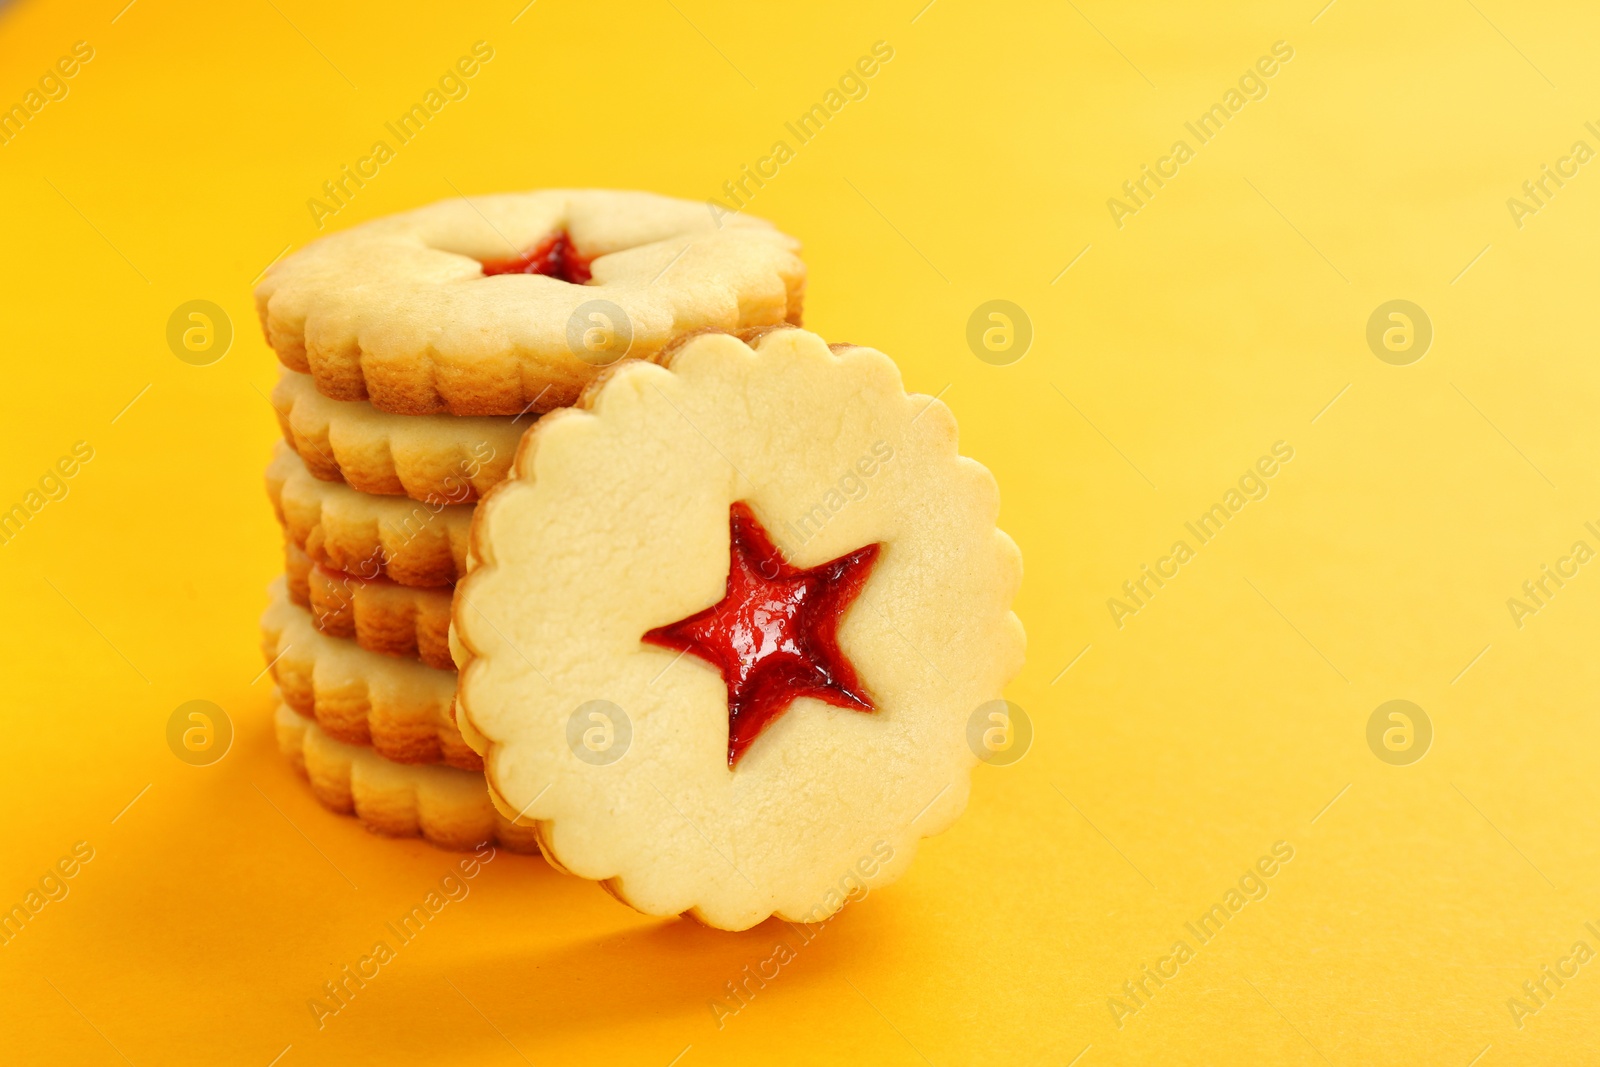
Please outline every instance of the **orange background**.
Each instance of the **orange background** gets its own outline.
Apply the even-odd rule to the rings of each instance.
[[[1599,1063],[1600,965],[1586,964],[1520,1021],[1506,1003],[1600,927],[1596,693],[1600,582],[1587,565],[1519,629],[1506,604],[1600,520],[1592,283],[1600,181],[1586,164],[1519,226],[1506,204],[1600,120],[1592,6],[1454,2],[1194,5],[830,3],[785,8],[709,1],[426,5],[20,1],[0,11],[0,106],[18,100],[80,39],[95,55],[0,153],[6,236],[0,509],[18,501],[80,440],[95,456],[0,552],[10,732],[0,779],[0,905],[10,907],[81,840],[95,856],[0,954],[0,1014],[9,1060],[75,1063],[721,1063],[1479,1063]],[[737,936],[633,914],[594,887],[503,853],[322,1030],[306,1004],[458,862],[420,842],[383,840],[322,809],[275,751],[255,621],[282,556],[259,476],[277,429],[265,398],[277,372],[255,325],[250,286],[271,260],[317,235],[308,202],[480,39],[495,58],[334,218],[335,227],[457,194],[552,186],[641,187],[699,200],[714,197],[881,39],[895,56],[748,205],[806,242],[809,327],[893,354],[912,389],[941,394],[962,422],[963,450],[994,470],[1029,571],[1016,608],[1030,631],[1030,665],[1007,694],[1035,723],[1034,748],[1015,766],[978,768],[969,813],[895,884],[846,909],[720,1030],[709,1002],[794,932],[773,922]],[[1106,605],[1279,440],[1294,460],[1121,629]],[[1295,850],[1267,887],[1120,1027],[1109,1003],[1280,840]],[[183,765],[166,746],[168,715],[194,698],[223,706],[237,729],[232,751],[210,768]],[[231,352],[210,367],[180,363],[164,340],[171,311],[192,298],[218,302],[237,328]],[[1022,306],[1036,335],[1020,362],[992,367],[967,348],[967,318],[991,298]],[[1367,348],[1368,315],[1397,297],[1422,306],[1436,334],[1424,359],[1394,367]],[[1423,760],[1393,767],[1367,747],[1368,716],[1391,698],[1420,705],[1435,733]],[[1295,52],[1207,144],[1185,130],[1281,40]],[[1118,228],[1106,203],[1182,137],[1196,154]]]

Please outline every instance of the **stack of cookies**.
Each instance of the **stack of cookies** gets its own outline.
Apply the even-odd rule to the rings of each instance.
[[[477,501],[508,474],[523,434],[544,413],[573,403],[602,370],[624,358],[653,359],[676,337],[707,329],[736,330],[798,322],[805,277],[795,241],[756,219],[718,217],[704,205],[637,192],[545,191],[447,201],[326,237],[274,265],[255,292],[262,325],[282,367],[272,398],[283,432],[267,471],[267,488],[285,536],[285,570],[262,620],[263,649],[278,687],[277,730],[280,746],[326,805],[388,835],[418,835],[449,849],[496,841],[511,849],[536,851],[534,827],[515,825],[491,804],[480,755],[465,743],[454,717],[457,676],[448,641],[455,584],[466,573],[468,533]]]
[[[765,224],[711,207],[634,192],[543,192],[448,201],[319,240],[271,269],[255,294],[267,337],[284,368],[273,398],[284,429],[267,481],[285,535],[286,570],[263,620],[264,649],[279,688],[279,742],[325,804],[379,831],[463,849],[487,841],[539,854],[649,915],[688,914],[720,929],[745,929],[771,916],[817,923],[906,870],[921,839],[948,827],[965,807],[972,768],[1032,734],[1000,693],[1022,664],[1024,633],[1010,606],[1021,579],[1020,553],[996,524],[1000,503],[993,476],[958,452],[954,416],[935,398],[907,394],[894,361],[872,348],[832,343],[798,328],[805,275],[794,241]]]

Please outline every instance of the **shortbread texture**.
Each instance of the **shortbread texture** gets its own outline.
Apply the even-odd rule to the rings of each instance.
[[[286,576],[291,601],[309,610],[314,627],[325,635],[354,639],[361,648],[387,655],[418,659],[429,666],[448,671],[455,670],[448,639],[452,594],[451,588],[420,588],[404,586],[382,578],[364,579],[314,563],[293,543],[286,546]]]
[[[312,475],[325,481],[342,481],[362,493],[408,496],[418,501],[473,502],[507,475],[521,434],[533,423],[535,415],[494,417],[404,416],[379,411],[364,401],[338,401],[318,394],[312,376],[284,369],[271,397],[286,442],[296,451]]]
[[[677,336],[703,328],[733,329],[799,322],[806,273],[795,241],[758,218],[712,211],[706,204],[638,192],[594,190],[549,190],[446,200],[323,237],[272,266],[255,290],[257,310],[268,341],[285,367],[312,375],[321,394],[339,400],[370,400],[376,409],[401,414],[514,415],[569,406],[600,369],[570,342],[569,325],[591,301],[604,300],[620,309],[631,337],[628,357],[652,358]],[[593,272],[588,285],[527,273],[485,276],[482,263],[511,257],[564,232]]]
[[[975,755],[966,741],[968,720],[1021,669],[1025,636],[1010,606],[1021,579],[1021,554],[996,524],[1000,496],[988,470],[958,454],[955,420],[942,402],[905,393],[896,364],[875,349],[829,345],[803,330],[776,330],[748,345],[725,333],[699,336],[673,350],[665,364],[620,365],[575,408],[549,415],[524,440],[512,476],[480,502],[472,527],[472,571],[459,587],[454,613],[463,733],[483,750],[491,793],[501,809],[535,821],[546,857],[651,915],[689,913],[713,926],[742,930],[767,918],[818,921],[842,906],[841,881],[880,886],[906,870],[920,839],[948,827],[964,808]],[[793,566],[810,568],[876,542],[883,546],[869,580],[838,626],[839,644],[877,709],[869,714],[800,698],[729,769],[727,686],[701,659],[642,643],[641,634],[716,604],[724,595],[729,566],[729,506],[745,501]],[[570,717],[593,700],[615,705],[632,730],[622,758],[601,766],[579,758],[569,740]]]
[[[482,760],[463,740],[454,722],[455,671],[435,669],[417,661],[364,650],[351,639],[328,636],[318,631],[308,610],[291,601],[286,581],[280,579],[271,586],[269,605],[261,620],[262,649],[285,703],[300,714],[316,721],[331,737],[351,744],[368,745],[387,759],[407,763],[442,763],[468,770],[481,770]]]
[[[536,837],[530,828],[516,826],[494,810],[482,774],[448,767],[407,765],[387,760],[367,747],[340,742],[285,704],[278,704],[275,714],[276,737],[280,750],[308,780],[318,801],[334,812],[355,815],[367,829],[389,836],[420,837],[441,848],[464,852],[488,841],[516,852],[537,853]]]
[[[465,570],[473,504],[428,502],[358,492],[343,483],[323,481],[312,476],[293,449],[279,441],[266,472],[266,490],[288,541],[303,550],[312,561],[361,578],[385,577],[403,585],[422,587],[450,587]]]

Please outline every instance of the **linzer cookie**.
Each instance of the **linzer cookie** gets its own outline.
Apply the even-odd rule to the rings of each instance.
[[[297,712],[318,722],[327,733],[346,743],[368,745],[387,759],[407,763],[442,763],[469,770],[481,770],[481,759],[464,741],[452,718],[457,673],[433,668],[418,661],[367,651],[348,639],[327,636],[315,628],[309,611],[291,602],[285,581],[273,584],[270,603],[261,620],[262,649],[285,702]]]
[[[470,533],[473,568],[458,586],[453,618],[461,669],[457,711],[463,734],[483,752],[490,792],[501,812],[534,823],[546,857],[652,915],[688,913],[713,926],[742,930],[770,916],[816,922],[842,906],[841,878],[875,889],[905,871],[921,838],[949,827],[965,806],[974,754],[966,735],[974,713],[996,698],[1023,662],[1024,632],[1009,606],[1021,580],[1020,553],[996,524],[1000,496],[986,469],[958,454],[954,417],[938,400],[906,394],[893,361],[871,348],[836,346],[800,329],[779,329],[745,342],[724,333],[694,336],[655,362],[620,363],[585,393],[579,407],[546,415],[524,438],[511,476],[479,502]]]
[[[547,411],[572,403],[601,368],[625,356],[653,359],[672,339],[692,331],[799,323],[805,276],[796,241],[759,220],[740,215],[720,218],[703,204],[638,192],[551,190],[448,200],[323,237],[274,265],[255,289],[257,308],[269,343],[285,367],[312,375],[319,393],[338,400],[368,400],[380,411],[402,414],[509,415]]]
[[[402,416],[378,411],[365,401],[336,401],[318,394],[311,376],[284,369],[271,396],[286,441],[297,453],[313,476],[328,481],[342,481],[362,493],[408,496],[419,501],[471,502],[503,479],[522,433],[531,423],[534,416],[510,417]]]
[[[279,442],[266,473],[267,491],[287,538],[314,561],[361,578],[385,577],[404,585],[422,587],[448,587],[464,572],[472,504],[422,501],[359,492],[342,483],[322,481],[312,476],[292,448]]]
[[[448,643],[452,590],[408,587],[383,579],[366,580],[314,564],[308,575],[308,605],[315,627],[326,635],[353,639],[364,649],[388,655],[418,659],[430,667],[454,673],[455,667]]]
[[[519,827],[500,815],[490,802],[481,773],[440,766],[422,766],[390,762],[367,747],[340,742],[285,704],[278,705],[274,716],[279,749],[310,782],[315,796],[325,807],[342,814],[354,814],[368,830],[391,836],[418,836],[443,849],[468,850],[487,841],[516,852],[537,852],[536,834],[530,827]]]
[[[404,586],[381,578],[364,579],[314,563],[292,543],[286,546],[286,575],[290,600],[308,610],[315,629],[329,636],[354,639],[363,649],[388,655],[419,659],[429,666],[454,672],[455,666],[448,643],[452,590],[448,588],[420,588]]]

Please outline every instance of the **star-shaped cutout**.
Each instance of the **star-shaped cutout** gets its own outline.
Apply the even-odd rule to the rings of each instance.
[[[587,284],[591,279],[590,258],[584,257],[577,252],[568,233],[562,231],[545,239],[526,251],[505,259],[480,261],[483,274],[487,276],[506,274],[532,274],[548,276],[574,284]]]
[[[738,501],[731,506],[730,563],[725,596],[719,603],[673,624],[652,629],[643,636],[644,642],[694,654],[719,670],[728,688],[728,761],[730,768],[762,731],[799,697],[812,697],[837,707],[870,712],[874,709],[853,668],[838,646],[837,631],[841,618],[865,584],[882,546],[875,543],[808,570],[790,567],[746,504]]]

